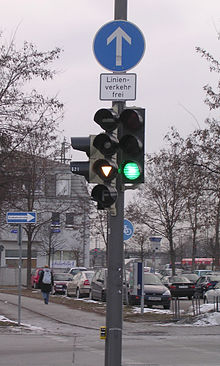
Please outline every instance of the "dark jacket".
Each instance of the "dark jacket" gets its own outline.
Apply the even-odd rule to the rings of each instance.
[[[53,278],[53,274],[51,270],[47,268],[43,270],[40,275],[39,282],[39,288],[40,288],[42,292],[49,292],[47,293],[51,292],[52,288],[52,287],[54,284]],[[46,284],[42,282],[44,274],[44,270],[49,270],[51,273],[51,284]]]

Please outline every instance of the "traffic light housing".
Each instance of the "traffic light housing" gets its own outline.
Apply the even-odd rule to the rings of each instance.
[[[71,145],[73,149],[85,152],[88,157],[90,157],[91,143],[91,136],[87,137],[71,137]],[[71,161],[70,164],[70,168],[73,174],[81,175],[84,176],[87,181],[90,182],[89,169],[89,161]]]
[[[104,209],[113,205],[116,200],[118,195],[114,181],[118,174],[117,156],[117,152],[119,148],[119,142],[117,138],[117,133],[114,131],[118,128],[119,122],[118,116],[113,109],[99,109],[94,116],[94,121],[106,131],[94,137],[91,148],[96,150],[96,152],[90,156],[90,170],[91,182],[100,183],[93,188],[91,195],[94,201],[98,202],[98,209]]]
[[[144,158],[145,124],[145,109],[141,108],[130,108],[123,110],[120,116],[119,143],[120,148],[119,159],[119,172],[121,175],[122,183],[126,183],[135,184],[144,183]]]

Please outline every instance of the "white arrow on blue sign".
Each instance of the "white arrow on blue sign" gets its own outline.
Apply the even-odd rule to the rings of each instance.
[[[104,67],[109,70],[117,72],[122,72],[130,69],[136,65],[140,61],[143,56],[145,49],[145,42],[144,37],[142,33],[137,26],[130,22],[123,20],[116,20],[106,24],[102,27],[99,30],[94,38],[93,47],[94,54],[98,62]]]
[[[124,227],[123,236],[123,240],[127,240],[131,238],[133,234],[134,230],[132,223],[129,220],[125,219],[124,220]]]
[[[15,223],[19,224],[26,223],[36,223],[37,216],[36,212],[8,212],[7,215],[7,223]]]

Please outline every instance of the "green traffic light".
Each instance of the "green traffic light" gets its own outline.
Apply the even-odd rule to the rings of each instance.
[[[123,173],[126,178],[130,180],[136,180],[140,175],[141,174],[140,169],[137,163],[133,162],[128,162],[124,165],[123,169]]]

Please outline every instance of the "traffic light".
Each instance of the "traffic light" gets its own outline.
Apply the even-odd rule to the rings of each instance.
[[[90,137],[71,137],[71,145],[73,149],[86,152],[87,156],[90,157],[91,144],[92,136],[88,136]],[[89,168],[90,164],[89,161],[71,161],[70,164],[71,171],[75,174],[84,176],[87,181],[90,182],[89,172]]]
[[[121,150],[119,160],[119,172],[122,178],[122,183],[138,184],[144,182],[144,151],[145,129],[145,109],[140,108],[134,109],[130,108],[122,111],[120,118],[119,145]]]
[[[98,202],[98,209],[103,209],[109,207],[114,204],[118,196],[116,188],[114,186],[114,180],[118,174],[117,156],[116,154],[119,148],[119,143],[115,131],[118,127],[119,123],[118,116],[113,109],[99,109],[94,116],[94,121],[102,127],[106,131],[94,137],[91,149],[97,150],[91,155],[90,153],[90,175],[91,179],[90,182],[101,183],[93,188],[91,195],[94,201]]]

